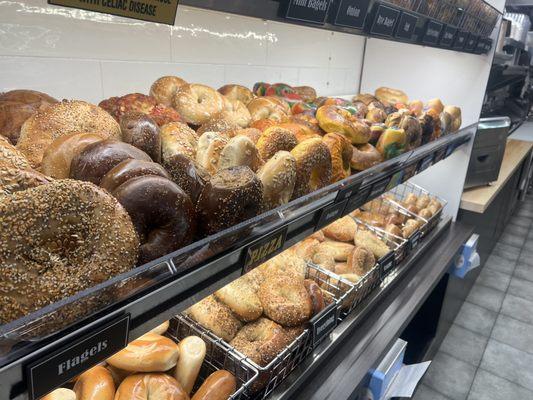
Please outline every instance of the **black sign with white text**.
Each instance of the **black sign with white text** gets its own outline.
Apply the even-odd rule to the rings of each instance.
[[[468,38],[468,33],[463,31],[461,31],[459,30],[456,35],[456,37],[453,46],[454,49],[463,49],[466,44],[467,36]]]
[[[421,231],[416,231],[416,232],[412,234],[412,235],[409,239],[409,246],[411,250],[413,250],[418,246],[421,236]]]
[[[345,200],[351,197],[356,193],[357,193],[362,183],[362,181],[357,181],[357,182],[349,184],[345,187],[339,190],[335,201],[338,202]]]
[[[307,22],[322,24],[325,22],[331,0],[288,0],[288,5],[286,14],[286,18]]]
[[[338,7],[334,23],[335,25],[355,28],[362,29],[364,25],[368,11],[370,0],[341,0]]]
[[[243,275],[268,259],[282,251],[286,238],[288,228],[286,226],[279,229],[270,234],[263,237],[250,245],[245,252],[245,258],[242,270]]]
[[[338,312],[338,308],[336,304],[332,303],[327,307],[319,314],[315,317],[310,320],[310,323],[312,327],[313,337],[313,346],[315,345],[325,338],[337,325]]]
[[[391,179],[391,175],[387,177],[382,179],[374,184],[370,193],[370,198],[373,199],[380,195],[384,193]]]
[[[393,251],[392,251],[377,261],[380,266],[382,277],[385,277],[395,266],[395,256]]]
[[[29,396],[31,400],[37,399],[69,381],[89,368],[103,361],[128,345],[130,315],[128,314],[107,323],[103,326],[93,330],[88,334],[74,340],[66,346],[28,366],[27,370],[28,376],[27,380]]]
[[[338,203],[333,204],[323,208],[320,215],[319,219],[314,230],[318,230],[328,225],[341,217],[348,201],[349,200],[345,200]]]
[[[478,38],[478,36],[471,34],[470,34],[467,39],[466,41],[465,50],[470,51],[474,51],[475,48],[477,44]]]
[[[380,4],[375,12],[373,22],[369,33],[384,36],[392,36],[396,25],[399,19],[400,11]]]
[[[424,32],[422,36],[422,42],[426,44],[436,44],[439,42],[440,34],[443,28],[443,24],[433,20],[428,20]]]
[[[406,12],[402,12],[398,25],[395,35],[395,37],[408,40],[411,40],[415,31],[416,26],[418,21],[418,17],[412,14]]]
[[[445,26],[441,37],[440,45],[444,47],[450,47],[452,46],[458,29],[452,26]]]
[[[371,190],[371,185],[361,189],[356,193],[349,198],[347,202],[344,210],[342,215],[347,215],[365,203],[369,195]]]

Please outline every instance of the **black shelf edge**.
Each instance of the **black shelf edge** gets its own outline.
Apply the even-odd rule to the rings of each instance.
[[[473,227],[460,223],[454,223],[447,216],[403,263],[389,284],[380,286],[333,331],[285,380],[270,396],[271,400],[324,399],[344,400],[354,398],[356,388],[364,380],[368,370],[376,366],[392,345],[441,278],[447,271],[447,267],[461,246],[473,234]]]
[[[438,154],[443,157],[451,154],[464,144],[471,140],[476,131],[477,124],[472,124],[456,133],[448,135],[360,173],[351,176],[324,189],[324,196],[317,195],[315,201],[301,209],[296,210],[293,215],[269,225],[259,232],[250,236],[244,243],[181,275],[176,274],[145,293],[111,306],[88,318],[81,320],[77,324],[33,345],[32,352],[23,356],[0,368],[0,393],[10,393],[9,400],[27,391],[26,374],[27,366],[59,349],[70,346],[88,332],[96,330],[112,319],[125,315],[130,315],[129,341],[134,340],[151,329],[237,278],[241,275],[247,250],[263,237],[279,229],[287,229],[285,242],[278,252],[286,249],[311,234],[315,231],[325,209],[344,204],[335,219],[345,215],[366,202],[378,196],[385,190],[391,189],[391,179],[414,165],[419,169],[424,161],[430,159],[430,165],[437,161]],[[348,191],[352,187],[358,188],[349,198],[340,198],[339,193]],[[158,261],[171,263],[174,253]],[[358,197],[359,193],[366,193],[366,196]],[[270,254],[264,261],[276,254]],[[401,179],[395,183],[402,183]]]
[[[388,40],[410,44],[437,48],[445,50],[475,54],[488,54],[492,48],[493,42],[489,37],[479,37],[473,34],[476,38],[476,45],[479,39],[480,45],[471,49],[464,48],[464,44],[458,47],[454,45],[453,40],[441,42],[445,28],[451,28],[464,33],[468,36],[469,32],[461,30],[454,26],[410,10],[406,10],[381,0],[369,0],[361,2],[361,12],[367,12],[365,17],[357,17],[352,26],[348,26],[346,22],[338,22],[338,11],[341,0],[328,0],[328,6],[324,19],[312,21],[301,18],[287,17],[288,0],[264,0],[259,2],[246,0],[180,0],[180,4],[192,7],[214,11],[227,13],[298,25],[351,34]],[[398,14],[393,26],[386,35],[374,34],[371,25],[377,10],[381,6],[395,10]],[[401,18],[407,14],[416,20],[416,27],[407,35],[400,34],[398,27]],[[428,41],[425,35],[428,23],[441,25],[442,30],[436,39]]]

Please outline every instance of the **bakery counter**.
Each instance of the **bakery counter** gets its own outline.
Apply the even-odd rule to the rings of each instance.
[[[404,262],[404,267],[396,272],[392,279],[387,280],[365,300],[320,344],[313,351],[271,395],[270,399],[345,399],[354,398],[368,371],[377,365],[403,331],[445,274],[450,263],[463,243],[469,238],[473,231],[473,227],[460,223],[454,223],[448,218],[440,222],[427,238]]]

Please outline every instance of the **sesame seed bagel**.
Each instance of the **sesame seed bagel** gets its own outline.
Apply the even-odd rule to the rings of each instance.
[[[296,159],[287,151],[278,151],[275,155],[266,162],[259,170],[257,174],[263,185],[263,200],[264,206],[268,209],[272,209],[282,204],[288,203],[293,193],[296,177]]]
[[[112,196],[90,183],[70,180],[60,180],[3,197],[0,203],[0,221],[3,227],[0,232],[0,323],[4,324],[61,299],[102,282],[133,267],[136,261],[139,242],[132,223],[127,213]]]
[[[292,198],[294,199],[326,186],[330,183],[332,174],[332,165],[330,152],[328,148],[320,138],[311,138],[300,143],[290,152],[296,160],[297,176]]]
[[[290,130],[275,126],[273,126],[266,129],[259,138],[256,144],[261,158],[266,161],[279,151],[283,150],[290,151],[298,144],[296,137]]]
[[[65,100],[61,102],[53,104],[45,109],[35,113],[22,125],[21,132],[17,147],[28,159],[31,165],[37,169],[40,165],[46,148],[58,137],[75,132],[90,132],[99,134],[104,138],[110,138],[121,139],[120,127],[113,117],[101,108],[86,102],[74,100],[70,101]]]

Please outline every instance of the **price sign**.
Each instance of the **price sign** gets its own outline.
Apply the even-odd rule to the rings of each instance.
[[[391,179],[391,176],[389,176],[376,182],[372,187],[372,189],[370,193],[370,199],[373,199],[381,195],[386,189]]]
[[[421,236],[421,231],[416,231],[409,239],[409,246],[411,250],[413,250],[418,246]]]
[[[360,189],[358,192],[348,199],[344,210],[342,214],[346,215],[350,213],[365,203],[369,195],[371,190],[371,186],[367,186],[367,187]]]
[[[91,367],[103,361],[126,346],[128,343],[130,315],[126,314],[95,329],[92,329],[90,333],[74,339],[67,345],[28,366],[27,371],[28,392],[31,400],[38,399],[58,387],[64,384]]]
[[[424,32],[422,36],[422,43],[429,44],[436,44],[439,42],[440,34],[443,28],[443,24],[433,20],[428,20]]]
[[[146,21],[172,25],[174,25],[178,4],[178,0],[119,0],[115,1],[95,0],[91,1],[85,0],[48,0],[48,4],[70,7],[91,11],[115,15]]]
[[[331,1],[329,0],[288,0],[288,5],[286,15],[285,13],[286,18],[301,21],[313,23],[322,24],[325,22]]]
[[[344,200],[344,201],[327,206],[322,209],[320,216],[315,228],[315,231],[320,229],[328,225],[343,216],[343,212],[347,204],[348,200]]]
[[[453,46],[454,49],[463,49],[466,44],[467,36],[468,38],[468,33],[463,31],[461,31],[459,30],[456,35],[455,40]]]
[[[416,26],[418,22],[418,17],[414,15],[407,12],[402,12],[401,15],[396,32],[395,37],[407,40],[411,40],[415,31]]]
[[[467,39],[465,47],[465,50],[470,51],[474,51],[475,48],[477,44],[479,38],[476,35],[470,34]]]
[[[260,264],[282,251],[286,238],[288,228],[286,227],[281,228],[251,244],[247,249],[245,253],[245,258],[242,270],[242,275],[250,271]]]
[[[356,193],[357,193],[362,183],[362,181],[357,181],[357,182],[349,184],[344,188],[340,189],[336,197],[336,202],[340,202],[345,200],[351,197]]]
[[[444,27],[441,39],[440,41],[440,45],[448,48],[452,46],[457,32],[457,28],[448,25]]]
[[[310,323],[312,327],[313,341],[313,345],[317,344],[321,341],[337,326],[338,316],[338,308],[336,304],[332,303],[327,307],[319,314],[311,319]]]
[[[392,37],[397,23],[400,15],[400,11],[390,7],[380,4],[379,4],[376,10],[370,31],[371,34],[376,34],[376,35]]]
[[[368,11],[370,0],[341,0],[338,6],[334,22],[335,25],[356,28],[361,30],[364,26],[365,22]]]
[[[384,277],[389,274],[391,270],[395,267],[395,259],[394,252],[392,251],[377,261],[380,267],[380,269],[382,277]]]

